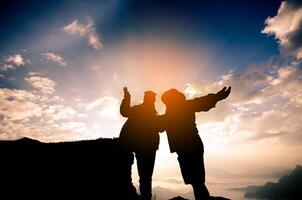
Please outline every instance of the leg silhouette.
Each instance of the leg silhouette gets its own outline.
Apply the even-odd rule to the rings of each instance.
[[[193,189],[195,198],[197,200],[208,200],[210,195],[209,194],[209,193],[204,183],[199,183],[195,184],[192,184]]]
[[[136,153],[137,164],[139,177],[141,198],[143,200],[151,200],[152,196],[152,177],[154,166],[156,152],[144,152],[142,153]]]
[[[178,154],[178,159],[180,166],[182,175],[186,184],[191,184],[193,188],[194,194],[196,200],[205,200],[209,199],[209,193],[205,185],[205,172],[203,156],[203,151],[201,150],[195,150],[195,151],[184,153]]]

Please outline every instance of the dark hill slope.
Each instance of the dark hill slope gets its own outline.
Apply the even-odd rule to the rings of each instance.
[[[86,141],[57,143],[42,143],[38,141],[26,138],[15,141],[0,141],[0,179],[1,183],[0,188],[0,196],[10,195],[10,200],[17,196],[23,199],[30,198],[36,198],[43,199],[51,197],[58,199],[62,197],[86,199],[132,199],[134,188],[129,179],[131,165],[133,161],[133,157],[122,150],[118,143],[118,139],[102,139]]]

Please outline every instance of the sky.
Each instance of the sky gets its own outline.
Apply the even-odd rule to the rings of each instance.
[[[163,92],[171,88],[176,88],[185,93],[188,99],[216,92],[225,86],[232,86],[232,92],[228,99],[218,103],[216,107],[210,111],[196,114],[199,133],[205,145],[206,184],[212,194],[242,199],[244,194],[237,194],[232,188],[263,184],[268,181],[275,181],[302,162],[302,123],[302,4],[297,1],[217,1],[155,1],[113,0],[103,1],[81,0],[25,1],[3,1],[0,4],[0,140],[13,140],[24,137],[29,137],[45,142],[72,141],[76,140],[118,137],[121,128],[126,119],[119,115],[119,105],[123,96],[123,86],[127,86],[132,96],[132,105],[142,102],[144,90],[154,90],[157,94],[156,108],[161,115],[166,110],[159,97]],[[186,193],[191,189],[183,183],[175,154],[169,153],[166,134],[162,133],[153,179],[153,186]],[[133,180],[137,185],[137,173]]]

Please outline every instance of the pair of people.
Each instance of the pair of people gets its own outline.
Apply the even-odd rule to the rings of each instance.
[[[146,91],[144,97],[143,103],[135,106],[130,106],[131,97],[126,87],[124,89],[124,96],[120,108],[121,115],[128,118],[123,127],[120,134],[120,139],[122,143],[129,152],[134,153],[136,158],[139,177],[141,199],[148,200],[152,199],[152,177],[154,166],[156,153],[159,143],[159,132],[167,131],[168,140],[171,153],[176,152],[178,155],[178,160],[185,184],[191,184],[193,188],[195,200],[208,199],[210,195],[205,185],[205,172],[203,155],[204,151],[202,140],[199,136],[195,121],[195,112],[207,111],[215,107],[216,103],[228,97],[232,88],[224,88],[216,93],[189,100],[186,99],[184,94],[175,89],[171,89],[165,92],[160,98],[166,106],[166,112],[162,115],[158,115],[154,106],[156,94],[151,91]]]

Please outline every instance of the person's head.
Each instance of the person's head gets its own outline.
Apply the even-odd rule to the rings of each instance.
[[[152,91],[145,91],[144,96],[144,103],[154,104],[156,99],[156,93]]]
[[[167,107],[171,107],[180,105],[186,101],[185,95],[177,90],[175,89],[170,89],[162,94],[161,99],[163,102]]]

